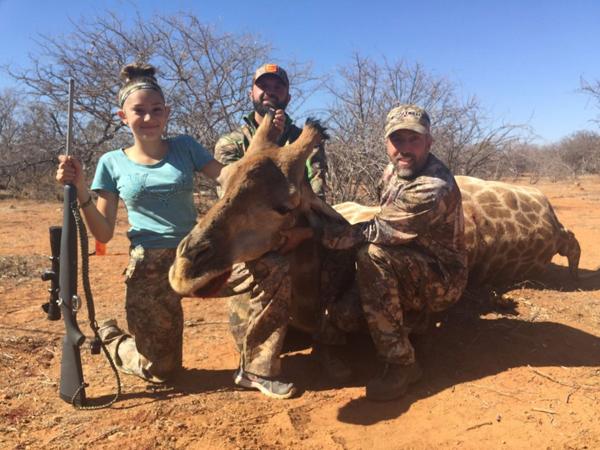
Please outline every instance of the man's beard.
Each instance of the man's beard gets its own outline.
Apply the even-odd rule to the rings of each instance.
[[[255,112],[261,116],[265,116],[270,110],[274,111],[280,109],[284,110],[287,106],[288,102],[286,101],[276,102],[271,104],[269,103],[263,103],[264,98],[264,94],[261,95],[257,101],[253,100],[253,104]]]
[[[407,179],[412,179],[419,175],[425,166],[428,160],[428,155],[424,160],[419,163],[412,157],[412,164],[410,167],[400,166],[398,162],[394,162],[396,173],[400,178]]]
[[[396,172],[399,177],[405,179],[411,179],[415,177],[417,171],[414,167],[410,168],[400,168],[396,165]]]

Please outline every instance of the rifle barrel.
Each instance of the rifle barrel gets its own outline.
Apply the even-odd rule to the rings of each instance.
[[[74,91],[74,79],[71,78],[69,81],[69,93],[68,112],[67,131],[66,148],[65,155],[67,156],[71,153],[73,130],[72,132],[73,124],[73,113]]]

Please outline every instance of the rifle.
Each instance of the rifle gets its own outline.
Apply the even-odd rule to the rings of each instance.
[[[60,237],[60,248],[58,276],[59,294],[57,302],[63,317],[66,331],[63,341],[61,365],[60,388],[59,393],[61,398],[79,409],[97,409],[109,406],[116,401],[121,391],[120,380],[116,368],[108,351],[102,342],[98,333],[98,326],[95,319],[95,313],[88,275],[88,251],[87,232],[79,214],[77,203],[77,190],[73,184],[67,183],[64,187],[63,216],[63,227],[53,227],[59,229]],[[90,324],[96,338],[91,343],[92,354],[98,354],[102,348],[109,361],[117,379],[117,392],[114,399],[105,404],[94,406],[85,406],[90,402],[86,399],[85,388],[88,384],[84,383],[80,350],[85,338],[78,325],[76,316],[81,304],[80,298],[77,294],[78,257],[77,244],[77,234],[78,230],[82,249],[82,277],[87,303],[87,307]],[[69,82],[69,100],[67,130],[66,152],[67,157],[71,151],[73,111],[74,81],[72,78]],[[51,235],[51,245],[54,259],[55,247],[56,235]]]
[[[77,323],[76,314],[80,306],[80,301],[77,295],[77,257],[76,226],[72,208],[77,208],[77,190],[73,184],[67,183],[64,187],[63,216],[63,224],[60,244],[59,301],[64,321],[66,332],[63,341],[60,384],[60,398],[77,406],[82,406],[86,401],[85,388],[81,363],[80,348],[85,339]],[[69,82],[69,97],[67,131],[66,156],[70,154],[72,143],[72,131],[74,84],[72,78]]]

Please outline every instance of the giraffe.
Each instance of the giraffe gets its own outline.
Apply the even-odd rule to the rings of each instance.
[[[469,256],[469,281],[474,284],[491,283],[503,283],[525,279],[542,273],[556,253],[567,257],[570,274],[576,279],[578,275],[578,267],[581,250],[574,233],[563,226],[558,219],[547,197],[537,188],[513,185],[497,181],[487,181],[472,177],[457,176],[456,179],[462,194],[463,209],[465,217],[465,238]]]

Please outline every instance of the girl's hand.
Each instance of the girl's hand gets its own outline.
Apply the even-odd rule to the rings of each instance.
[[[83,167],[80,161],[75,157],[73,156],[59,155],[59,163],[56,175],[56,180],[62,184],[72,183],[78,190],[87,188],[86,187],[83,171]]]

